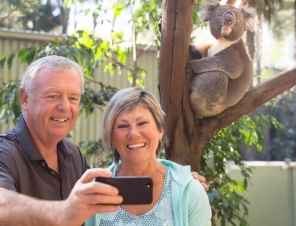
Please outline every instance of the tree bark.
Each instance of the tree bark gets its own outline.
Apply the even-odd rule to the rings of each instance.
[[[191,170],[200,172],[200,163],[202,152],[211,138],[219,132],[219,130],[260,106],[283,92],[292,88],[296,83],[296,67],[289,70],[285,71],[271,79],[249,90],[239,102],[218,115],[209,118],[197,119],[192,110],[189,100],[189,90],[188,81],[185,68],[186,64],[189,60],[189,43],[192,26],[192,16],[193,0],[164,0],[162,8],[161,44],[160,55],[159,86],[161,106],[166,114],[166,126],[165,124],[166,138],[165,142],[167,158],[183,165],[191,165]]]
[[[60,12],[59,16],[62,27],[62,34],[67,34],[68,24],[69,19],[69,15],[70,9],[69,8],[65,8],[62,6],[60,6]]]
[[[227,0],[226,3],[226,4],[230,5],[234,5],[236,2],[236,0]]]
[[[184,165],[191,165],[193,170],[198,170],[201,154],[196,154],[196,150],[200,150],[200,143],[194,142],[197,138],[197,132],[195,128],[195,118],[189,102],[189,95],[188,82],[185,68],[189,58],[189,44],[192,27],[192,16],[193,0],[164,0],[162,4],[162,11],[161,40],[159,80],[160,98],[161,104],[166,116],[165,134],[166,138],[165,142],[167,158]]]
[[[296,1],[294,1],[294,59],[296,59]]]

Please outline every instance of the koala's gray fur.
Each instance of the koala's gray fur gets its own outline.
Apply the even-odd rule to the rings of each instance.
[[[220,5],[218,1],[210,0],[202,9],[202,20],[209,21],[209,25],[211,33],[216,39],[216,43],[210,44],[205,44],[198,47],[190,44],[190,54],[193,59],[187,64],[187,73],[189,77],[189,81],[191,90],[190,99],[191,105],[197,117],[209,117],[220,113],[229,107],[235,105],[244,95],[249,88],[252,77],[252,67],[251,62],[241,38],[247,28],[253,31],[252,24],[256,16],[255,9],[246,7],[239,8],[229,5]]]

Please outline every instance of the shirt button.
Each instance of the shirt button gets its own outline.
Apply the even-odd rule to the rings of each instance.
[[[41,163],[42,167],[45,167],[45,163],[43,162]]]
[[[55,171],[51,171],[51,174],[54,175],[55,173]]]

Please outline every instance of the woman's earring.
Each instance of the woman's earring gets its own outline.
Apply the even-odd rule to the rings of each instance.
[[[111,142],[110,141],[110,145],[112,152],[113,150],[113,154],[117,151],[115,147],[114,149]]]

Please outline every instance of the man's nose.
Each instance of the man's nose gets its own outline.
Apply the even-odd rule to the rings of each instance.
[[[63,98],[65,97],[61,98],[59,103],[57,107],[58,110],[62,111],[66,111],[70,110],[70,102],[68,98]]]

